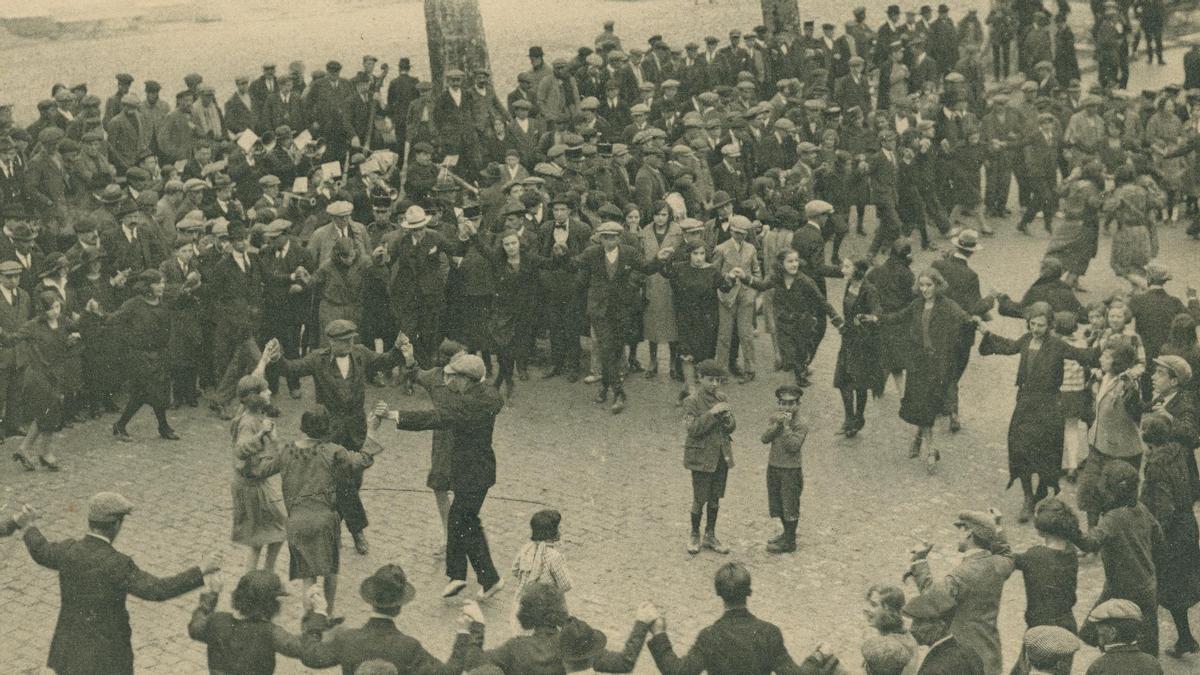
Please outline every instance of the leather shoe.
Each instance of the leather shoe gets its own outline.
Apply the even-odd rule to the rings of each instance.
[[[714,533],[706,533],[703,538],[702,542],[702,546],[719,554],[728,554],[731,550],[722,544],[716,537]]]
[[[160,438],[165,440],[176,441],[182,438],[172,429],[168,428],[159,431]]]
[[[701,549],[701,536],[697,533],[693,533],[690,537],[687,549],[687,553],[694,555],[699,553]]]
[[[1188,654],[1200,652],[1200,644],[1195,639],[1187,641],[1178,641],[1170,648],[1166,650],[1166,654],[1173,658],[1179,659]]]
[[[369,552],[369,546],[364,533],[360,531],[352,534],[355,549],[358,554],[363,555],[367,555]]]
[[[125,428],[114,425],[112,428],[112,434],[119,442],[132,442],[133,438],[128,434]]]

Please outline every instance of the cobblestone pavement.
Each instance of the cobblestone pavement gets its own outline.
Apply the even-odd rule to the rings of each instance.
[[[869,407],[867,428],[853,441],[834,436],[841,421],[840,399],[829,384],[838,338],[831,331],[816,360],[816,380],[802,406],[813,427],[805,451],[806,479],[798,553],[774,558],[763,551],[777,524],[767,519],[764,484],[767,449],[757,441],[783,373],[765,373],[750,386],[727,386],[740,425],[734,439],[736,458],[718,532],[734,553],[686,555],[689,479],[681,464],[681,433],[672,383],[635,378],[628,385],[631,407],[618,418],[589,403],[592,389],[558,380],[520,383],[517,395],[501,416],[495,433],[500,477],[482,514],[497,563],[504,571],[527,535],[527,520],[538,505],[503,498],[541,502],[563,511],[563,545],[576,585],[569,598],[572,611],[607,631],[614,642],[623,639],[637,604],[649,598],[667,609],[671,634],[682,647],[721,610],[711,590],[711,574],[725,560],[743,561],[754,573],[753,611],[783,627],[793,654],[803,655],[824,640],[856,671],[863,628],[862,591],[875,581],[897,581],[917,537],[938,543],[933,555],[938,570],[953,564],[953,521],[958,510],[996,506],[1007,514],[1013,543],[1020,550],[1036,542],[1032,529],[1012,522],[1020,506],[1019,490],[1006,491],[1005,432],[1014,397],[1015,358],[973,358],[962,388],[963,431],[951,436],[941,422],[935,435],[944,457],[938,475],[928,476],[920,463],[905,459],[911,430],[896,417],[899,396],[893,389]],[[173,414],[182,443],[159,442],[147,410],[129,427],[136,444],[111,443],[107,418],[75,427],[62,440],[63,473],[23,474],[10,461],[0,465],[0,504],[32,503],[44,512],[43,529],[52,538],[77,536],[86,525],[82,513],[88,495],[100,490],[121,490],[138,505],[117,543],[147,570],[166,575],[198,561],[212,548],[223,552],[231,578],[239,574],[244,552],[230,543],[230,458],[226,423],[192,410]],[[430,436],[384,429],[388,451],[367,474],[364,498],[372,519],[370,556],[356,556],[345,538],[340,607],[352,625],[366,616],[355,590],[360,580],[382,562],[401,562],[420,592],[400,618],[400,625],[442,658],[448,654],[457,607],[437,597],[445,578],[432,553],[441,536],[432,497],[423,493]],[[32,563],[17,538],[0,542],[0,614],[9,617],[0,628],[0,672],[41,672],[58,607],[56,576]],[[130,601],[139,671],[150,673],[202,673],[205,648],[187,639],[185,629],[196,593],[161,605]],[[1006,222],[973,261],[984,284],[1019,296],[1032,279],[1046,236],[1021,237]],[[1176,271],[1168,290],[1182,296],[1186,284],[1200,285],[1194,263],[1200,244],[1187,240],[1181,223],[1163,231],[1162,259]],[[1016,577],[1008,585],[1000,620],[1006,659],[1012,662],[1023,626],[1023,583]],[[486,608],[491,646],[507,637],[511,591],[505,591]],[[1082,564],[1077,614],[1081,619],[1099,592],[1103,573],[1096,561]],[[1120,286],[1107,268],[1108,239],[1085,282],[1091,299]],[[425,404],[423,397],[406,398],[393,389],[374,389],[369,394],[405,408]],[[283,400],[282,429],[294,436],[302,402]],[[1200,661],[1163,659],[1168,673],[1197,672]],[[1020,322],[1001,318],[993,329],[1010,336],[1020,333]],[[293,601],[279,620],[295,630],[300,612]],[[1175,632],[1163,612],[1163,645],[1172,644]],[[283,659],[279,672],[301,672],[297,663]],[[652,660],[645,654],[636,672],[653,672]],[[849,242],[850,252],[861,252],[867,243],[860,237]],[[923,268],[932,256],[922,254],[913,269]],[[759,353],[770,353],[766,339],[760,337]]]

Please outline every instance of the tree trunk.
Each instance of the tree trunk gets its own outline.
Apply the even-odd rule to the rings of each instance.
[[[478,0],[424,0],[428,48],[432,83],[436,92],[441,90],[444,73],[449,70],[458,69],[470,75],[474,70],[489,67],[489,61],[485,35]]]
[[[800,35],[801,29],[800,11],[797,0],[761,0],[764,24],[770,33],[776,34],[784,30],[789,30],[796,35]]]

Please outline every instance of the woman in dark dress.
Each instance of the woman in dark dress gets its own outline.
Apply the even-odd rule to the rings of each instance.
[[[1043,542],[1015,556],[1015,568],[1023,573],[1026,599],[1025,620],[1027,628],[1046,625],[1057,626],[1075,633],[1078,627],[1072,610],[1077,600],[1078,554],[1069,541],[1079,533],[1078,518],[1068,505],[1056,497],[1049,497],[1038,504],[1034,521],[1035,527]],[[1013,675],[1024,675],[1027,671],[1019,669],[1023,659],[1019,657],[1013,669]],[[1070,673],[1069,660],[1063,672]]]
[[[30,454],[37,447],[38,464],[51,471],[60,470],[51,446],[55,433],[61,429],[63,420],[65,388],[70,375],[72,347],[80,339],[80,335],[68,326],[60,297],[52,290],[42,290],[37,297],[38,305],[43,308],[35,317],[23,325],[18,334],[18,362],[23,368],[20,406],[22,423],[27,426],[27,433],[13,457],[27,472],[36,470]]]
[[[524,381],[527,377],[527,362],[533,350],[535,320],[538,314],[537,299],[537,285],[542,259],[533,252],[522,248],[518,230],[509,230],[502,235],[495,262],[495,286],[496,292],[491,323],[491,340],[498,352],[498,372],[495,387],[505,386],[505,397],[511,397],[514,390],[514,369]]]
[[[898,240],[891,248],[885,261],[868,272],[866,279],[879,293],[882,313],[886,314],[898,312],[912,303],[915,298],[915,278],[910,268],[912,260],[912,247],[907,241]],[[905,371],[909,362],[908,345],[904,327],[881,325],[879,329],[880,355],[880,366],[885,379],[889,376],[894,380],[898,392],[903,392]]]
[[[681,357],[691,370],[695,364],[715,357],[717,336],[718,290],[729,290],[733,285],[732,279],[721,274],[719,268],[707,262],[707,249],[703,243],[685,242],[679,247],[686,260],[662,266],[661,273],[671,282],[672,300],[675,310],[678,341]],[[696,379],[694,373],[685,374],[685,383],[680,395],[680,402],[694,391]]]
[[[1165,545],[1155,560],[1159,604],[1170,612],[1177,630],[1177,642],[1167,652],[1171,657],[1179,658],[1190,653],[1200,652],[1200,645],[1190,631],[1188,610],[1200,600],[1200,532],[1192,505],[1193,497],[1190,475],[1183,448],[1172,439],[1171,421],[1166,415],[1154,414],[1143,418],[1141,425],[1142,436],[1147,447],[1144,476],[1140,500],[1151,512],[1162,527]]]
[[[842,326],[841,319],[813,281],[802,271],[800,254],[793,247],[778,252],[774,273],[768,278],[755,282],[748,271],[742,270],[742,280],[761,292],[774,289],[773,304],[775,315],[776,341],[784,369],[793,371],[798,386],[808,386],[806,371],[817,324],[830,318],[835,327]]]
[[[981,355],[1020,355],[1017,377],[1018,392],[1008,431],[1009,486],[1019,479],[1024,495],[1024,504],[1018,522],[1027,522],[1032,518],[1034,505],[1047,496],[1049,489],[1059,492],[1064,435],[1064,419],[1060,399],[1063,376],[1063,361],[1069,359],[1085,364],[1094,362],[1099,355],[1094,350],[1077,348],[1067,343],[1052,332],[1055,311],[1047,302],[1036,302],[1025,310],[1028,333],[1015,341],[992,333],[985,328],[979,351]],[[1039,479],[1036,491],[1032,488],[1035,473]]]
[[[876,396],[883,394],[884,374],[880,361],[880,345],[878,325],[858,319],[859,315],[880,315],[882,308],[879,292],[865,278],[871,265],[866,259],[853,260],[845,259],[842,264],[842,272],[847,281],[843,299],[843,314],[846,318],[836,364],[833,383],[841,392],[845,415],[842,431],[849,438],[854,437],[865,425],[865,411],[868,389]]]
[[[946,281],[936,269],[929,268],[916,276],[917,299],[898,312],[884,314],[877,317],[882,326],[904,327],[907,350],[911,356],[899,413],[901,419],[917,428],[908,457],[917,459],[925,449],[927,471],[933,474],[940,459],[940,451],[933,447],[933,424],[943,411],[955,355],[964,328],[975,321],[953,301],[945,297]]]
[[[102,272],[102,267],[105,257],[102,252],[89,250],[83,253],[82,264],[72,282],[79,306],[83,308],[78,325],[82,340],[83,352],[82,359],[83,399],[82,403],[87,414],[94,418],[105,412],[117,412],[118,408],[111,398],[120,386],[117,343],[111,330],[107,328],[104,317],[118,307],[116,290]]]
[[[1081,167],[1076,167],[1058,189],[1064,217],[1055,222],[1045,256],[1059,259],[1066,271],[1065,281],[1072,287],[1077,287],[1079,278],[1085,275],[1092,259],[1096,256],[1099,238],[1099,213],[1102,205],[1105,186],[1103,165],[1096,161],[1091,161]]]
[[[120,441],[129,442],[133,440],[126,431],[126,425],[143,405],[151,405],[156,418],[160,437],[166,440],[180,440],[166,419],[166,411],[170,403],[170,386],[167,353],[170,337],[170,310],[164,297],[165,285],[162,274],[156,270],[145,270],[138,276],[136,286],[139,295],[128,300],[108,318],[107,326],[121,346],[128,389],[128,400],[124,410],[112,429],[113,435]]]

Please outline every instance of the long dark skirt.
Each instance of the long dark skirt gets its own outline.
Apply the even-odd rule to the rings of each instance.
[[[791,370],[802,369],[807,366],[814,342],[816,321],[813,317],[806,315],[802,316],[795,320],[781,320],[777,314],[775,326],[775,341],[780,353],[782,365],[785,370]]]
[[[1162,554],[1156,563],[1159,604],[1168,609],[1186,609],[1200,602],[1200,532],[1194,511],[1189,508],[1176,510],[1171,517],[1161,524],[1163,528],[1165,544]]]
[[[949,382],[949,364],[942,362],[922,349],[914,349],[910,351],[911,359],[905,381],[905,389],[900,408],[899,415],[905,422],[920,427],[932,426],[937,417],[943,413]]]
[[[1008,431],[1008,453],[1010,477],[1009,486],[1015,481],[1038,474],[1041,485],[1057,486],[1061,472],[1064,432],[1063,416],[1059,392],[1029,392],[1021,390],[1018,394]]]
[[[715,358],[717,334],[717,315],[715,310],[711,312],[676,312],[676,324],[679,343],[679,348],[681,355],[691,357],[695,363],[708,359]]]

